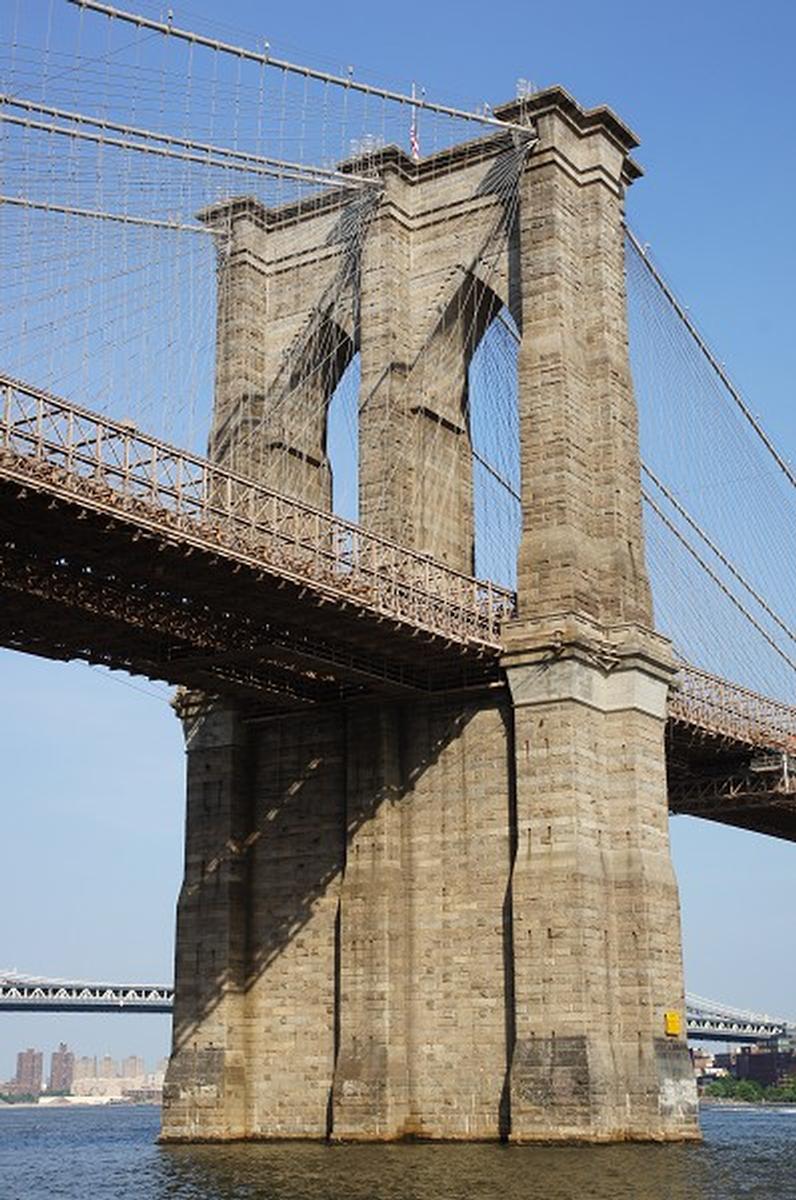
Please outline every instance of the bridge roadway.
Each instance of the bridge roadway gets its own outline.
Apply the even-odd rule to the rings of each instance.
[[[377,693],[413,697],[504,686],[500,669],[502,623],[516,613],[514,595],[490,582],[477,580],[330,514],[307,506],[139,431],[0,374],[0,645],[56,659],[81,659],[214,694],[235,694],[256,713]],[[796,840],[796,708],[768,699],[684,664],[670,702],[667,754],[671,809]]]
[[[171,1013],[173,1004],[173,987],[164,985],[92,983],[31,977],[12,972],[0,973],[0,1012]],[[752,1043],[796,1034],[796,1027],[786,1021],[735,1009],[689,994],[686,998],[687,1033],[692,1039],[738,1043]]]

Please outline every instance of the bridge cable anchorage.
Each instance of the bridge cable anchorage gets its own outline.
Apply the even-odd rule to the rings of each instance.
[[[667,499],[674,508],[737,581],[786,635],[796,644],[796,633],[770,606],[764,598],[748,581],[704,530],[687,511],[673,494],[650,468],[642,461],[641,470]]]
[[[629,226],[625,224],[626,235],[630,244],[684,326],[744,417],[791,485],[796,487],[796,475],[790,465],[779,452],[771,439],[750,409],[688,314],[669,285],[651,260],[648,251]]]
[[[722,592],[764,639],[775,652],[792,669],[796,673],[796,662],[778,645],[765,628],[732,592],[672,521],[664,513],[648,491],[642,487],[642,498],[656,515],[711,579]]]
[[[412,109],[420,109],[525,135],[532,131],[530,126],[504,121],[488,113],[466,110],[428,100],[425,96],[386,89],[355,80],[351,75],[341,76],[278,58],[204,36],[196,32],[184,29],[94,0],[67,0],[74,6],[157,32],[169,37],[230,55],[239,60],[247,60],[271,68],[374,97],[394,102]]]

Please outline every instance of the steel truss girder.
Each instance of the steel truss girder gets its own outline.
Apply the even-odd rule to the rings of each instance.
[[[476,655],[500,653],[499,621],[514,612],[512,593],[487,581],[474,580],[424,555],[229,471],[211,462],[0,374],[0,477],[56,499],[125,521],[167,543],[214,553],[234,567],[244,566],[274,580],[288,580],[311,591],[321,603],[355,608],[374,617],[448,641]]]
[[[136,654],[110,649],[103,654],[86,645],[80,653],[78,637],[69,644],[52,641],[50,657],[80,657],[178,683],[191,684],[194,671],[205,672],[222,689],[225,681],[255,693],[274,690],[293,700],[323,703],[340,695],[341,678],[350,684],[368,682],[390,691],[414,692],[430,690],[428,681],[388,662],[357,655],[345,648],[271,624],[256,625],[242,619],[226,618],[221,635],[214,615],[187,610],[175,598],[147,590],[131,591],[115,580],[100,580],[79,566],[14,559],[12,552],[0,549],[1,588],[35,598],[58,609],[95,618],[124,632],[140,631],[149,636],[150,654],[143,662]],[[29,635],[23,632],[18,636],[21,649]],[[291,670],[291,663],[301,663],[303,668]],[[7,636],[12,632],[7,627],[1,631]]]

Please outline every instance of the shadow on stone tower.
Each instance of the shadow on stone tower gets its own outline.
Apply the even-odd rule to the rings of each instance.
[[[495,110],[528,133],[495,133],[415,161],[391,146],[356,164],[375,184],[357,197],[335,189],[280,209],[243,197],[202,214],[219,234],[216,409],[210,449],[217,460],[322,509],[332,505],[326,434],[328,401],[351,358],[360,353],[359,443],[360,522],[471,575],[474,535],[468,365],[492,319],[505,306],[520,332],[518,393],[523,516],[516,619],[506,624],[500,680],[426,699],[385,694],[266,714],[225,702],[187,708],[188,790],[186,873],[178,910],[174,1047],[164,1097],[165,1140],[257,1138],[582,1140],[696,1138],[696,1095],[685,1040],[674,1016],[684,1009],[678,901],[668,844],[664,727],[672,663],[668,643],[654,632],[643,542],[636,411],[628,362],[623,259],[623,191],[637,176],[632,132],[607,108],[585,111],[557,87]]]

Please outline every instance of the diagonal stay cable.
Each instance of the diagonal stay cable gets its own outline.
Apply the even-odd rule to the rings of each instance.
[[[733,593],[726,584],[663,511],[646,489],[642,488],[642,495],[644,500],[667,528],[707,574],[729,600],[764,639],[776,653],[796,673],[796,661],[785,651],[781,648],[765,628],[739,599]]]
[[[778,615],[769,605],[762,595],[748,581],[684,507],[648,466],[642,462],[641,469],[689,526],[716,556],[722,564],[745,590],[760,606],[775,623],[795,644],[796,634]]]
[[[199,152],[204,155],[220,157],[228,168],[227,160],[244,164],[253,173],[262,173],[255,168],[266,168],[263,173],[280,178],[295,178],[305,182],[331,182],[339,186],[374,185],[374,181],[362,176],[328,168],[251,153],[235,148],[172,135],[164,132],[118,122],[110,119],[41,103],[27,98],[0,93],[0,105],[6,106],[67,121],[77,126],[84,125],[142,140],[144,144],[151,141],[182,150]],[[40,123],[32,128],[42,128]]]
[[[217,154],[213,156],[208,152],[186,152],[174,149],[169,145],[158,145],[143,140],[137,141],[130,138],[114,138],[102,132],[93,133],[77,127],[38,121],[28,117],[17,117],[0,110],[0,122],[14,126],[54,135],[65,136],[77,141],[116,148],[126,152],[133,152],[196,164],[205,168],[211,167],[245,174],[310,183],[327,181],[332,175],[323,168],[292,168],[246,162]],[[347,186],[359,186],[361,181],[357,178],[340,176]]]
[[[724,386],[735,404],[773,458],[776,464],[792,486],[796,487],[796,475],[789,463],[785,460],[733,384],[722,365],[717,359],[669,285],[651,261],[644,246],[630,228],[625,224],[625,229],[628,241],[670,305],[685,327],[706,360]]]

